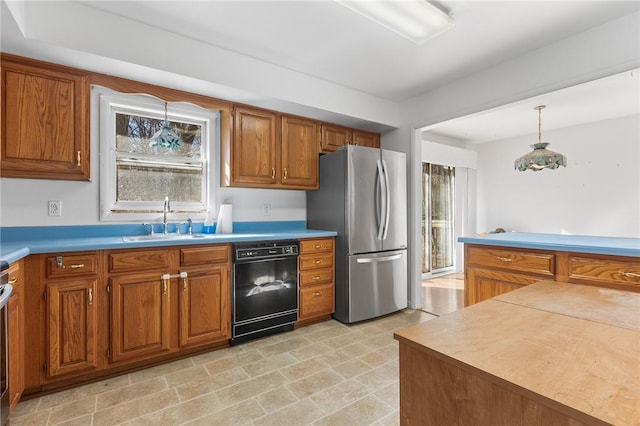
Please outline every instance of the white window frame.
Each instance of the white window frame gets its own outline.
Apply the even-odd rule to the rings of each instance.
[[[100,173],[100,221],[154,221],[162,217],[162,202],[119,202],[116,198],[116,176],[115,121],[116,113],[134,113],[163,120],[165,101],[151,95],[120,93],[100,86],[92,86],[92,95],[95,99],[92,105],[99,105],[99,119]],[[191,218],[195,220],[204,220],[213,201],[211,178],[214,161],[213,154],[219,132],[219,111],[212,111],[187,103],[168,103],[167,114],[169,120],[188,122],[200,125],[202,130],[201,138],[202,144],[202,202],[194,203],[171,201],[171,214],[172,222],[182,219]]]

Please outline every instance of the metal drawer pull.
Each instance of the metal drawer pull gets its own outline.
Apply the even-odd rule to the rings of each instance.
[[[161,276],[163,288],[163,294],[166,295],[168,290],[168,282],[171,277],[171,275],[169,274],[164,274]]]
[[[312,262],[315,264],[320,264],[322,261],[320,259],[316,259]]]
[[[93,302],[93,292],[92,288],[89,288],[88,291],[88,305],[91,306],[92,306]]]
[[[274,180],[275,178],[275,168],[272,168],[271,179]]]
[[[316,291],[318,292],[314,292],[313,295],[316,296],[321,296],[322,294],[322,292]]]
[[[86,266],[83,264],[73,264],[69,266],[72,269],[76,269],[83,268]]]
[[[619,271],[619,274],[623,275],[625,277],[629,277],[640,278],[640,274],[639,273],[627,272],[623,271]]]
[[[357,263],[371,263],[387,261],[391,261],[399,259],[404,255],[402,253],[394,255],[375,258],[363,258],[357,259]]]
[[[315,276],[314,275],[313,280],[319,280],[322,278],[319,276]]]
[[[284,168],[284,180],[287,180],[288,178],[288,172],[287,168]]]
[[[19,280],[18,277],[15,277],[11,279],[8,282],[8,284],[15,285],[18,281]]]
[[[318,244],[313,247],[316,249],[320,249],[322,246],[319,244]]]
[[[497,258],[497,259],[503,262],[505,262],[509,263],[513,261],[513,259],[512,258],[498,257]]]

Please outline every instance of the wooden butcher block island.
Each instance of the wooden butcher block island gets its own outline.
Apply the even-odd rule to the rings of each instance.
[[[640,293],[552,281],[541,281],[518,290],[504,294],[439,318],[397,331],[394,336],[400,343],[400,419],[402,425],[572,425],[640,425]]]

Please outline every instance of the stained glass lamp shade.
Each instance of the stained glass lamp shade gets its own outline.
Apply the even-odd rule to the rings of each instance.
[[[514,164],[515,170],[524,171],[528,170],[537,171],[547,168],[552,169],[556,169],[561,166],[566,167],[567,158],[564,155],[545,149],[550,144],[541,142],[541,110],[546,107],[543,105],[537,106],[534,109],[538,110],[539,119],[538,128],[538,143],[531,145],[533,151],[522,156],[515,160]]]
[[[153,135],[150,142],[150,146],[155,147],[159,147],[169,149],[173,149],[181,145],[182,142],[179,136],[171,129],[167,116],[167,104],[165,101],[165,117],[164,122],[162,128]]]

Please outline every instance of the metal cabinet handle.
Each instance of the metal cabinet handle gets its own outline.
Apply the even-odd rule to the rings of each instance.
[[[503,262],[505,262],[509,263],[513,261],[513,259],[511,258],[499,257],[495,257],[499,260]]]
[[[314,246],[315,249],[319,249],[323,246],[319,244],[318,244]]]
[[[275,178],[275,168],[272,168],[271,179],[274,180]]]
[[[88,305],[91,306],[93,305],[93,290],[94,289],[90,288],[88,290]]]
[[[81,166],[81,151],[77,151],[77,166]]]
[[[286,167],[284,169],[284,179],[285,181],[288,177],[288,171]]]
[[[14,285],[19,281],[18,277],[15,277],[11,279],[8,282],[8,284]]]
[[[319,276],[315,276],[314,275],[313,280],[319,280],[322,278]]]
[[[84,268],[86,266],[83,264],[73,264],[69,266],[69,268],[74,269]]]
[[[639,273],[627,272],[623,271],[619,271],[619,274],[624,275],[622,276],[627,277],[640,278],[640,274]]]
[[[316,291],[318,292],[313,292],[313,295],[316,296],[321,296],[322,294],[322,292],[320,291]]]
[[[168,290],[168,282],[171,277],[170,274],[164,274],[161,276],[163,289],[163,294],[166,295]]]
[[[316,259],[312,262],[315,264],[320,264],[322,261],[320,259]]]
[[[183,271],[179,273],[179,277],[182,279],[183,285],[183,291],[186,292],[188,283],[187,281],[188,273]]]

